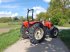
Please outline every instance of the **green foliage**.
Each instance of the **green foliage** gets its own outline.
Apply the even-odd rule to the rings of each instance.
[[[0,18],[0,23],[3,23],[12,21],[11,17],[4,17]]]
[[[66,23],[62,26],[66,27],[70,27],[70,24],[68,23]]]
[[[13,21],[18,21],[20,19],[16,17],[15,18],[14,16]]]
[[[66,23],[66,20],[64,19],[60,19],[59,24],[57,25],[62,26]]]
[[[59,21],[59,18],[55,16],[53,16],[51,20],[51,21],[54,25],[58,25]]]
[[[70,18],[70,9],[67,9],[66,14],[68,17],[69,20]]]
[[[42,13],[37,14],[37,18],[35,19],[39,20],[42,19],[46,19],[48,15],[44,12],[40,12]]]
[[[20,16],[19,19],[20,22],[22,22],[26,20],[23,16]]]
[[[70,11],[69,7],[65,7],[68,5],[70,5],[70,4],[69,0],[51,0],[50,5],[50,7],[49,7],[47,12],[50,14],[51,21],[56,25],[61,25],[61,26],[66,23],[68,23],[68,19],[70,19]]]
[[[59,36],[61,39],[68,47],[70,50],[70,30],[62,30],[59,35]]]
[[[16,30],[10,30],[9,32],[1,34],[0,37],[0,52],[1,52],[10,45],[14,43],[18,40],[19,40],[20,37],[19,36],[20,33],[19,29],[14,29]]]
[[[29,21],[32,21],[32,16],[28,16]]]
[[[16,28],[21,26],[22,22],[11,22],[7,23],[0,23],[0,28]]]
[[[70,4],[69,0],[51,0],[50,4],[49,2],[50,5],[47,11],[47,12],[44,13],[42,12],[37,15],[37,20],[44,19],[52,18],[51,19],[52,23],[56,25],[61,25],[62,27],[65,23],[69,23],[70,15],[70,8],[66,6],[70,5]]]
[[[57,12],[59,13],[54,14],[51,19],[51,20],[54,25],[58,25],[58,24],[60,20],[61,17],[62,19],[62,15],[61,12]]]
[[[26,20],[27,19],[22,16],[18,16],[20,17],[1,17],[0,19],[0,23],[4,23],[11,22],[22,22]]]
[[[32,16],[28,16],[29,19],[32,19]]]
[[[52,19],[50,20],[54,23],[52,24],[63,26],[63,23],[64,25],[67,21],[68,23],[68,16],[67,15],[63,15],[61,11],[58,12],[53,15],[52,14]]]

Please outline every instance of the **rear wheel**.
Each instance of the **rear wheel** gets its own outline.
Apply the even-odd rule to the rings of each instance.
[[[29,30],[30,31],[29,34],[30,42],[34,44],[35,44],[39,43],[43,41],[45,37],[44,32],[42,25],[42,24],[37,23],[33,25]]]
[[[44,32],[42,28],[37,28],[35,31],[34,35],[36,40],[38,40],[42,39]]]
[[[26,33],[27,31],[26,32],[27,28],[23,27],[23,25],[22,25],[20,30],[22,38],[27,39],[28,37]]]

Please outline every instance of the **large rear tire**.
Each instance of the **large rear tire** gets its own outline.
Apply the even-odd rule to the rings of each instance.
[[[22,24],[20,31],[22,38],[27,39],[28,37],[26,33],[27,28],[25,28]]]
[[[36,44],[42,42],[44,40],[45,36],[43,28],[43,25],[39,23],[34,24],[30,29],[29,27],[29,35],[30,41],[32,44]]]

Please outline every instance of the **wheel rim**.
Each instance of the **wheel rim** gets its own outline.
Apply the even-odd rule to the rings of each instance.
[[[43,38],[44,32],[42,28],[38,29],[37,29],[35,33],[35,35],[34,35],[36,40],[39,40]]]
[[[58,32],[57,30],[54,30],[54,36],[57,36]]]

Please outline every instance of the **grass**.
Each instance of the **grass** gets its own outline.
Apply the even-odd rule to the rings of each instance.
[[[61,31],[59,36],[64,43],[66,44],[69,49],[70,49],[70,30],[65,30]]]
[[[17,27],[21,26],[21,23],[19,22],[10,22],[8,23],[0,23],[0,28],[9,28],[12,27],[10,28]]]
[[[0,23],[0,28],[7,27],[9,27],[8,23]]]
[[[0,52],[1,52],[10,45],[14,43],[18,40],[19,40],[20,36],[19,38],[20,33],[19,29],[14,29],[16,30],[10,30],[9,32],[1,34],[0,37]]]
[[[66,27],[70,27],[70,24],[67,23],[62,26]]]

